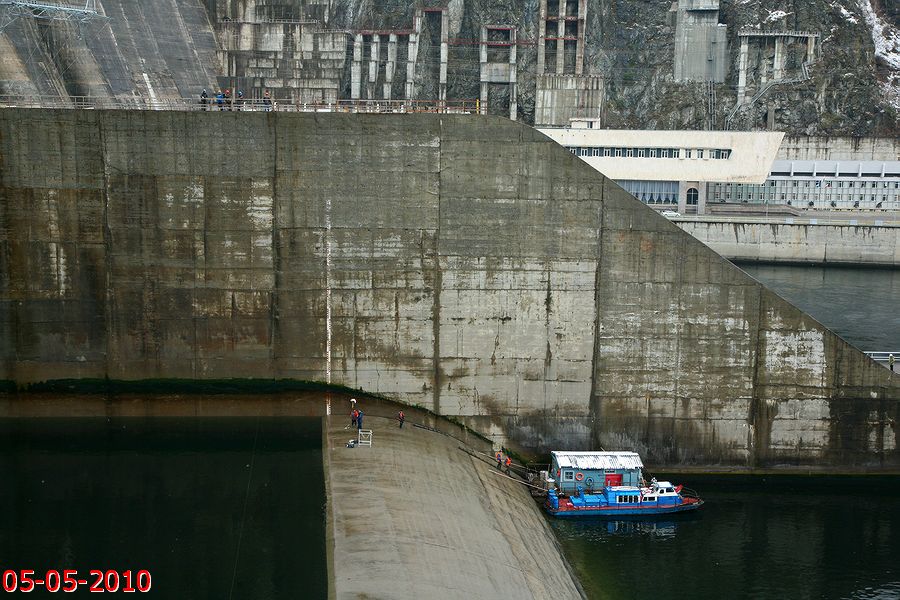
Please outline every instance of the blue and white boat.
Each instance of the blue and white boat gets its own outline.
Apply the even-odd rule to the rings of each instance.
[[[703,501],[680,485],[676,486],[669,482],[652,479],[649,485],[642,476],[643,463],[635,452],[552,452],[551,472],[556,478],[548,478],[549,490],[545,507],[548,513],[558,517],[647,515],[669,514],[695,510],[703,505]]]

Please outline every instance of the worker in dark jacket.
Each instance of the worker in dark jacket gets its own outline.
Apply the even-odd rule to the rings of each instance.
[[[496,454],[496,462],[497,460],[496,468],[501,471],[502,463],[502,456],[501,452],[498,451]]]

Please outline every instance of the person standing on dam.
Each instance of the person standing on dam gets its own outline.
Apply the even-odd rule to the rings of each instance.
[[[508,456],[507,455],[505,462],[505,471],[507,475],[510,475],[510,469],[512,461],[510,457]]]
[[[405,421],[405,416],[403,411],[401,409],[398,414],[399,428],[403,429],[403,425]]]
[[[202,112],[207,110],[208,98],[208,94],[206,89],[203,89],[200,95],[200,100],[201,108]]]
[[[357,411],[357,417],[356,422],[358,431],[362,429],[364,412],[360,411]]]
[[[895,358],[892,352],[891,354],[890,352],[888,361],[890,370],[892,373],[894,370]]]

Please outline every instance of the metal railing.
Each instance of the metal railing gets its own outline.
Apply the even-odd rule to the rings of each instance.
[[[164,99],[95,97],[81,96],[64,97],[54,96],[28,96],[0,95],[0,107],[79,109],[95,109],[102,110],[121,109],[144,110],[234,112],[246,111],[251,112],[328,112],[389,114],[403,113],[483,114],[484,108],[478,100],[431,101],[425,100],[342,100],[332,103],[306,103],[288,99],[233,99],[220,101],[214,97],[209,97],[204,104],[200,98],[174,98]]]
[[[891,352],[889,351],[866,351],[865,354],[877,362],[883,362],[887,363],[891,354],[895,357],[895,360],[900,358],[900,350]]]

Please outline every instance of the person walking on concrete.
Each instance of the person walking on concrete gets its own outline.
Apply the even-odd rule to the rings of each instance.
[[[357,427],[358,431],[362,429],[363,423],[363,419],[364,413],[361,411],[357,411]]]
[[[265,112],[271,111],[272,101],[268,90],[264,92],[263,103]]]
[[[890,371],[893,372],[894,370],[895,359],[894,355],[890,352],[888,360]]]
[[[510,469],[512,461],[510,457],[508,456],[507,455],[505,462],[506,474],[509,475],[510,473]]]
[[[203,89],[201,93],[200,98],[201,109],[202,111],[206,111],[207,110],[208,98],[208,94],[206,89]]]
[[[497,470],[501,470],[502,464],[502,456],[501,452],[498,451],[496,454],[496,459],[497,463],[496,466]]]
[[[223,110],[224,94],[224,92],[220,90],[216,95],[216,102],[218,110],[221,111]]]
[[[403,411],[401,409],[398,414],[399,428],[403,428],[403,425],[405,420],[405,416]]]
[[[359,411],[358,411],[354,408],[351,412],[351,427],[356,427],[359,417]]]

